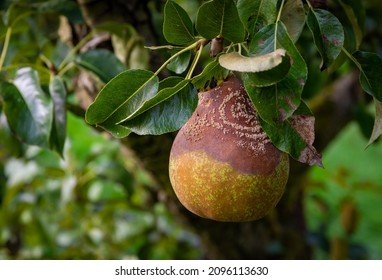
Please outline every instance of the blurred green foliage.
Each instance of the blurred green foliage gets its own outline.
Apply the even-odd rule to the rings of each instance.
[[[154,184],[149,175],[125,154],[121,153],[122,147],[118,141],[110,139],[106,134],[101,134],[88,127],[81,119],[68,114],[68,138],[66,143],[64,159],[60,158],[57,153],[35,147],[17,147],[18,143],[0,136],[1,158],[7,153],[8,157],[1,167],[0,196],[1,200],[0,211],[0,259],[14,258],[23,259],[127,259],[131,258],[152,259],[194,259],[200,257],[199,238],[176,223],[166,207],[161,202],[152,202],[150,189]],[[10,147],[17,149],[26,149],[24,157],[9,156]],[[0,127],[1,135],[7,129],[3,121]]]
[[[306,217],[309,233],[308,238],[314,249],[316,259],[328,259],[331,252],[333,241],[339,238],[347,245],[347,258],[354,259],[382,259],[382,168],[382,143],[381,141],[365,149],[368,141],[363,137],[359,127],[354,123],[350,123],[323,153],[324,169],[313,167],[309,173],[305,193],[305,203]],[[352,229],[348,233],[347,226],[350,222]],[[350,210],[346,205],[352,205]]]

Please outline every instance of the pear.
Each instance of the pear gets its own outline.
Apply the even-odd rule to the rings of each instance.
[[[199,101],[196,109],[191,117],[178,133],[172,145],[169,162],[169,174],[172,186],[176,195],[182,204],[190,211],[199,216],[217,221],[236,222],[252,221],[263,217],[276,206],[284,192],[289,174],[289,156],[275,147],[262,129],[256,111],[251,102],[240,79],[232,75],[219,85],[208,91],[198,93]]]

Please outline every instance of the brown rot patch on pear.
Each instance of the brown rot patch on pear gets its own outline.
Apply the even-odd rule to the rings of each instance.
[[[247,221],[259,219],[264,216],[276,205],[283,193],[289,172],[289,156],[275,148],[262,129],[255,110],[240,80],[234,76],[230,76],[225,82],[209,91],[199,93],[199,103],[193,115],[179,132],[173,144],[170,156],[170,179],[175,192],[182,204],[193,213],[203,217],[221,221]]]

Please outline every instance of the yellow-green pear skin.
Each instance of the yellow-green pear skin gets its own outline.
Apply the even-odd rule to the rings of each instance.
[[[287,154],[280,151],[273,145],[261,127],[255,110],[248,96],[240,79],[231,75],[226,81],[211,90],[199,93],[199,100],[197,108],[191,117],[178,133],[175,139],[171,150],[169,162],[169,173],[172,186],[180,202],[190,211],[199,216],[213,220],[231,222],[241,222],[257,220],[263,217],[276,206],[284,192],[289,174],[289,158]]]

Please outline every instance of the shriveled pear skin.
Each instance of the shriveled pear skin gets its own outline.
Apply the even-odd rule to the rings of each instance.
[[[265,216],[270,210],[274,208],[279,201],[284,191],[289,172],[289,159],[287,154],[282,154],[280,162],[273,172],[265,175],[248,174],[235,170],[230,164],[216,160],[203,151],[199,150],[185,153],[175,158],[170,158],[170,177],[175,193],[182,204],[190,211],[199,216],[219,221],[229,221],[240,222],[256,220]]]

